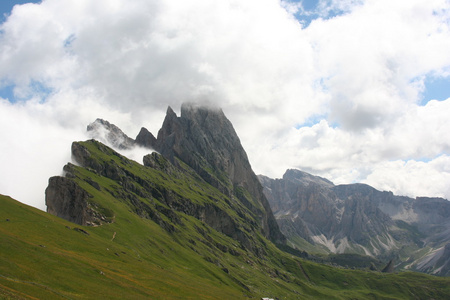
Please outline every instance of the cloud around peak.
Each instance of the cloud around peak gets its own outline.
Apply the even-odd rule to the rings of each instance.
[[[143,125],[155,134],[161,125],[167,105],[178,110],[184,101],[213,103],[222,109],[232,122],[257,172],[278,178],[287,168],[298,167],[339,182],[364,181],[377,187],[388,188],[381,175],[396,169],[399,179],[426,169],[441,175],[442,183],[449,169],[437,169],[436,159],[446,164],[450,144],[446,134],[450,128],[447,118],[450,99],[438,102],[421,99],[429,77],[448,78],[450,69],[450,4],[446,0],[378,1],[319,1],[315,13],[318,17],[305,26],[300,17],[307,12],[301,6],[289,1],[262,0],[218,1],[189,0],[185,1],[105,1],[45,0],[40,3],[17,6],[0,28],[0,90],[11,86],[15,95],[1,102],[1,134],[6,137],[2,152],[11,157],[22,147],[13,140],[28,130],[45,141],[46,147],[37,148],[36,156],[63,150],[58,146],[61,140],[73,141],[72,136],[84,136],[85,126],[98,117],[109,120],[127,133],[136,133]],[[417,190],[406,183],[392,185],[402,194],[414,194]],[[430,186],[421,190],[450,197],[450,193],[437,182],[435,190]],[[1,162],[10,169],[25,168],[14,159]],[[410,168],[405,162],[419,161],[422,169]],[[18,175],[10,178],[3,186],[12,186]],[[35,169],[44,169],[45,165],[34,162]],[[38,140],[30,139],[31,149]],[[393,161],[404,162],[394,166]]]

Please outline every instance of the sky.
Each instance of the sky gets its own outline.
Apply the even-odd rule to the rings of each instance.
[[[69,147],[73,141],[88,139],[85,127],[97,118],[103,118],[118,126],[133,139],[144,126],[156,136],[169,105],[178,113],[182,102],[198,102],[221,107],[234,126],[248,155],[255,173],[279,179],[288,168],[295,168],[327,178],[337,184],[362,182],[399,195],[450,198],[450,0],[325,0],[305,1],[275,0],[95,0],[1,1],[0,9],[0,193],[45,210],[45,190],[50,176],[62,175],[62,167],[71,160]]]

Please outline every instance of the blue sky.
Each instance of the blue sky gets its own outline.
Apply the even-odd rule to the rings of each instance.
[[[437,100],[441,101],[450,98],[450,77],[442,77],[436,78],[433,76],[428,76],[425,82],[425,90],[423,94],[423,99],[421,103],[424,104],[431,100]]]
[[[68,0],[47,0],[38,5],[19,6],[13,17],[2,23],[0,38],[0,165],[5,172],[0,172],[0,192],[43,209],[43,194],[49,177],[61,173],[61,168],[70,158],[71,141],[86,139],[85,126],[98,118],[108,119],[133,138],[143,125],[156,135],[169,104],[176,112],[184,101],[192,101],[220,106],[235,127],[256,173],[279,179],[288,168],[297,168],[329,179],[335,183],[361,182],[402,195],[415,196],[420,195],[450,197],[450,67],[450,2],[445,0],[337,0],[297,1],[255,0],[227,1],[193,0],[174,1],[100,0],[90,1]],[[29,1],[0,0],[0,15],[8,15],[14,5]],[[23,189],[24,182],[30,187],[36,182],[36,188]]]
[[[42,1],[37,1],[17,0],[3,0],[1,1],[0,2],[0,12],[1,16],[0,20],[2,23],[5,19],[5,14],[8,15],[10,14],[12,9],[14,5],[28,3],[38,3]]]
[[[0,23],[3,23],[6,19],[6,17],[10,15],[12,10],[15,5],[19,5],[27,3],[40,3],[41,1],[18,0],[1,0],[0,3]],[[10,100],[12,102],[16,102],[16,97],[15,99],[13,91],[14,87],[15,86],[4,82],[0,82],[0,97],[6,99]]]

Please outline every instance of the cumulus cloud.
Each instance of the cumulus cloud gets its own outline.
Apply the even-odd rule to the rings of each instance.
[[[28,183],[38,176],[41,183],[57,173],[46,166],[55,163],[62,169],[71,141],[84,138],[85,126],[99,117],[114,123],[133,138],[143,125],[156,134],[169,104],[176,112],[184,101],[213,102],[222,107],[236,128],[256,172],[275,177],[280,177],[286,168],[297,167],[339,182],[364,181],[379,188],[395,190],[402,194],[450,195],[444,184],[448,171],[437,164],[449,155],[449,142],[446,135],[450,126],[447,120],[450,100],[438,102],[422,99],[427,77],[444,78],[450,74],[450,3],[445,0],[390,1],[386,0],[347,1],[321,0],[311,13],[298,3],[274,0],[217,1],[105,0],[45,0],[40,3],[17,6],[0,28],[0,89],[13,85],[14,101],[1,101],[2,165],[16,175],[1,180],[0,193],[8,193],[20,200],[42,207],[19,193],[15,183],[26,173]],[[432,175],[438,182],[417,190],[416,184],[421,172]],[[307,14],[319,16],[308,24],[296,18]],[[34,158],[61,152],[51,161]],[[42,198],[46,183],[34,190]],[[395,174],[398,180],[381,180]],[[422,167],[413,169],[414,161]],[[22,144],[17,142],[16,137],[22,137]]]
[[[419,1],[397,1],[365,1],[364,5],[355,6],[351,13],[330,19],[313,21],[307,31],[312,42],[316,45],[315,49],[324,82],[332,97],[330,105],[330,118],[346,129],[358,130],[380,126],[384,122],[392,122],[407,105],[419,102],[425,76],[430,73],[449,69],[450,59],[443,49],[450,49],[448,23],[449,11],[441,9],[449,6],[448,1]]]
[[[330,179],[337,184],[357,182],[364,182],[382,190],[389,190],[401,195],[414,196],[436,196],[449,198],[449,186],[450,166],[449,162],[450,138],[444,131],[450,128],[450,122],[446,116],[449,110],[450,98],[444,101],[430,101],[424,106],[413,106],[394,122],[388,126],[357,132],[330,125],[327,121],[323,120],[312,126],[293,129],[285,136],[279,147],[271,149],[265,148],[257,158],[262,160],[266,158],[264,153],[272,152],[272,164],[264,164],[264,173],[282,173],[286,168],[295,167]],[[283,159],[288,156],[290,160]]]
[[[399,195],[405,195],[414,197],[418,195],[429,195],[449,198],[450,192],[450,187],[448,183],[450,182],[450,156],[444,154],[428,162],[412,160],[405,161],[401,160],[381,162],[364,181],[376,185],[378,189],[385,190],[389,190]]]

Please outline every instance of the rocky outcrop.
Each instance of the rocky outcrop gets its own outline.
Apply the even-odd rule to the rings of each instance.
[[[340,225],[340,234],[336,235],[340,238],[346,237],[350,240],[364,246],[369,245],[373,237],[389,237],[389,228],[395,224],[386,214],[379,209],[372,199],[375,196],[372,194],[379,192],[367,185],[355,184],[351,185],[341,185],[337,186],[332,189],[336,196],[344,202],[344,207]],[[387,247],[384,249],[379,248],[379,253],[391,250]],[[385,247],[390,245],[386,244]],[[374,254],[379,254],[375,252]]]
[[[381,272],[386,273],[393,273],[395,268],[394,261],[392,260],[390,260],[387,265],[383,268]]]
[[[328,189],[334,185],[332,183],[321,178],[316,178],[306,173],[296,170],[288,170],[284,175],[282,179],[273,180],[267,177],[261,176],[259,177],[264,186],[264,192],[269,201],[275,216],[287,226],[287,219],[301,227],[300,232],[304,233],[309,235],[301,237],[309,241],[311,236],[318,235],[325,233],[327,237],[331,237],[326,233],[336,227],[336,217],[340,215],[339,209],[335,202],[335,197]]]
[[[156,139],[153,134],[146,129],[147,128],[142,127],[140,131],[135,140],[135,143],[140,146],[152,149],[154,149],[156,144]]]
[[[93,214],[88,208],[88,204],[89,194],[70,178],[57,176],[49,178],[49,184],[45,192],[45,199],[47,207],[47,211],[52,214],[77,224],[82,225],[86,225],[91,224],[94,220]]]
[[[124,149],[130,149],[134,147],[135,141],[127,136],[121,129],[105,120],[101,119],[96,119],[95,121],[87,126],[87,132],[91,137],[115,148],[123,150]]]

